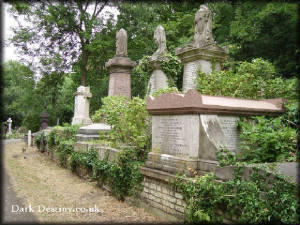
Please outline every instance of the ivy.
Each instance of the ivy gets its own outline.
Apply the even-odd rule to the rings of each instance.
[[[159,89],[154,92],[152,96],[155,97],[157,97],[163,94],[168,93],[180,93],[176,87],[170,87],[163,89]]]
[[[194,223],[206,221],[215,222],[221,222],[226,218],[231,218],[238,222],[245,223],[262,223],[271,222],[293,224],[299,223],[299,206],[298,189],[296,184],[287,182],[282,175],[275,174],[273,179],[265,179],[271,174],[262,175],[257,168],[254,168],[249,181],[242,179],[243,166],[237,166],[234,172],[234,177],[230,180],[225,182],[217,181],[215,174],[211,173],[198,177],[188,179],[179,176],[171,183],[174,188],[181,192],[187,205],[185,210],[184,217],[185,221],[189,223]]]
[[[161,65],[162,71],[166,74],[168,81],[168,88],[181,86],[182,73],[183,65],[177,56],[174,55],[170,53],[168,53],[161,56]],[[146,90],[147,88],[149,89],[145,92],[148,93],[150,92],[148,85],[151,75],[151,74],[153,70],[150,63],[151,56],[144,56],[139,62],[139,63],[133,70],[134,75],[138,76],[140,80],[143,84]]]

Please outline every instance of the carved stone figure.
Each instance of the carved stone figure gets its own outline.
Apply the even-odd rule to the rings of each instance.
[[[208,45],[214,43],[214,40],[212,34],[212,13],[208,8],[207,6],[203,5],[201,5],[195,16],[194,22],[195,26],[195,31],[193,44],[195,47],[199,47],[204,45]]]
[[[164,28],[160,25],[158,25],[154,33],[154,38],[155,42],[158,46],[158,48],[155,53],[151,56],[151,59],[154,60],[158,58],[159,56],[164,54],[167,53],[166,38],[165,32]]]
[[[122,29],[119,30],[116,35],[116,56],[127,56],[127,34],[126,30],[122,28]]]

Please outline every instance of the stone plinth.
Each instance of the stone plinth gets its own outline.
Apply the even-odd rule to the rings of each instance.
[[[109,125],[102,123],[96,123],[86,126],[80,127],[77,133],[76,138],[77,141],[85,141],[93,139],[95,140],[99,139],[99,137],[100,133],[105,135],[111,128]]]
[[[168,79],[166,75],[163,71],[161,67],[161,61],[159,60],[154,60],[149,62],[153,70],[149,81],[148,87],[149,95],[153,95],[154,92],[160,89],[163,89],[168,88]]]
[[[131,97],[131,76],[130,76],[132,68],[137,64],[129,58],[124,56],[115,56],[115,57],[111,59],[105,64],[106,68],[108,68],[110,75],[108,96],[116,96],[123,95],[128,98],[130,99]]]
[[[89,116],[89,98],[93,97],[92,96],[92,94],[90,92],[90,87],[79,86],[77,89],[77,92],[75,92],[75,97],[74,112],[74,116],[72,121],[72,125],[76,124],[80,124],[87,125],[91,124],[92,122]]]
[[[215,70],[221,70],[221,64],[230,56],[224,49],[220,47],[215,45],[211,45],[202,47],[196,47],[187,45],[186,47],[176,49],[176,54],[184,64],[183,85],[183,92],[187,92],[188,90],[196,88],[196,79],[198,75],[199,70],[203,72],[208,74]]]
[[[171,93],[162,95],[155,98],[149,96],[147,100],[147,108],[152,117],[152,151],[148,154],[148,158],[146,162],[147,167],[168,172],[173,174],[184,171],[188,167],[194,170],[209,171],[215,171],[217,164],[216,152],[221,148],[225,148],[234,153],[238,152],[239,138],[239,134],[236,125],[240,115],[244,115],[248,116],[255,115],[274,115],[282,113],[284,110],[282,106],[283,100],[281,99],[255,100],[243,99],[228,97],[224,97],[201,95],[195,90],[191,90],[184,94]]]

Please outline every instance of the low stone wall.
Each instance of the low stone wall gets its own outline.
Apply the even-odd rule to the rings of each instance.
[[[143,187],[143,191],[140,194],[140,199],[145,202],[149,204],[151,206],[164,212],[165,213],[172,215],[180,219],[183,219],[184,215],[184,209],[186,205],[185,201],[183,200],[183,196],[179,193],[172,190],[168,184],[168,183],[161,180],[155,179],[151,177],[144,176],[143,182],[142,183]]]
[[[139,170],[143,175],[143,179],[142,183],[143,189],[139,196],[141,200],[157,210],[166,217],[173,217],[182,222],[184,215],[184,211],[186,204],[181,193],[173,190],[169,183],[169,181],[173,180],[177,177],[169,173],[152,169],[145,167],[140,167]]]

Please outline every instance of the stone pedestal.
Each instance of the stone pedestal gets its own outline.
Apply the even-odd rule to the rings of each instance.
[[[187,92],[188,90],[196,88],[196,79],[198,75],[199,70],[203,72],[208,74],[215,70],[221,70],[221,65],[229,56],[228,52],[224,49],[216,45],[211,45],[203,47],[195,47],[190,45],[184,46],[186,47],[176,49],[176,54],[184,64],[183,85],[183,92]]]
[[[99,138],[100,133],[105,135],[105,134],[111,130],[111,128],[109,125],[102,123],[96,123],[86,126],[80,127],[76,136],[76,141],[83,141],[94,140],[98,140]]]
[[[185,172],[189,176],[191,171],[187,170],[187,168],[198,171],[214,172],[217,166],[217,159],[216,154],[219,149],[224,148],[234,153],[238,152],[239,134],[236,125],[240,115],[246,116],[259,115],[275,115],[283,112],[282,103],[282,99],[256,100],[243,99],[224,97],[201,95],[195,90],[191,90],[184,94],[178,94],[174,93],[164,94],[156,98],[149,96],[147,100],[147,108],[152,117],[152,150],[148,155],[146,163],[146,167],[175,174],[179,172]]]
[[[137,64],[128,57],[124,56],[115,56],[115,57],[111,59],[105,64],[106,68],[108,68],[110,75],[108,96],[117,96],[122,95],[130,99],[131,97],[131,76],[130,76],[132,68]]]
[[[76,124],[80,124],[87,125],[91,124],[92,122],[89,116],[89,98],[93,97],[92,96],[92,94],[90,92],[90,87],[79,86],[77,89],[77,92],[75,92],[75,97],[74,112],[74,116],[72,121],[72,125]]]
[[[13,132],[11,131],[12,119],[10,118],[9,117],[7,121],[8,127],[8,129],[7,134],[11,134]]]
[[[43,111],[40,116],[40,130],[43,130],[47,128],[48,126],[49,114],[47,112]]]
[[[168,88],[168,79],[166,75],[162,70],[161,65],[161,61],[159,60],[154,60],[149,62],[153,70],[149,81],[148,88],[149,95],[153,95],[153,93],[159,89],[163,89]]]

